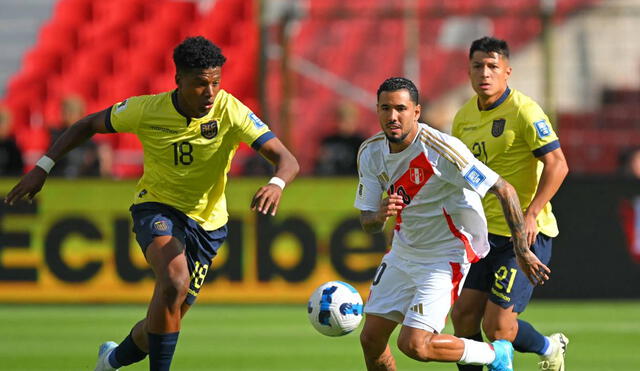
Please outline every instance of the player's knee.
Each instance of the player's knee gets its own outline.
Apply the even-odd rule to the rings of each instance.
[[[365,354],[382,353],[386,347],[386,342],[382,341],[379,337],[372,333],[366,331],[362,331],[360,335],[360,343],[365,353]]]
[[[502,339],[512,341],[515,339],[517,332],[517,322],[508,321],[490,320],[484,320],[483,323],[483,330],[490,341],[494,341],[498,339]]]
[[[163,298],[165,302],[169,305],[181,304],[184,300],[188,292],[189,284],[189,279],[188,275],[170,275],[162,280],[159,288]]]

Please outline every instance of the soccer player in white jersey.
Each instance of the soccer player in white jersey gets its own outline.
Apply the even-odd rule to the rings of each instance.
[[[500,200],[514,239],[514,249],[523,270],[533,281],[547,280],[547,269],[527,247],[522,211],[515,191],[512,186],[475,158],[462,142],[419,122],[420,110],[417,87],[409,80],[397,77],[385,80],[378,89],[377,114],[382,131],[363,142],[358,155],[359,182],[354,206],[362,211],[360,218],[363,229],[371,234],[381,232],[388,218],[396,217],[391,251],[383,259],[375,275],[365,309],[366,317],[361,339],[367,370],[396,370],[388,342],[391,332],[402,323],[397,345],[403,353],[416,360],[488,365],[490,370],[512,370],[513,347],[508,341],[500,340],[490,344],[441,334],[449,309],[459,293],[470,265],[488,253],[487,225],[480,198],[488,192],[495,194]]]

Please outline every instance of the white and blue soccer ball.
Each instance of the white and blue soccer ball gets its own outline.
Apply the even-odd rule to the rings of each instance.
[[[309,300],[308,305],[308,318],[315,329],[323,335],[332,336],[341,336],[349,333],[358,327],[363,317],[363,301],[359,293],[353,286],[341,281],[331,281],[321,285],[314,291]]]

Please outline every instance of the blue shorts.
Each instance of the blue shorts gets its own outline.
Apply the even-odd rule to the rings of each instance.
[[[135,205],[132,205],[130,209],[134,225],[133,230],[136,235],[136,239],[144,254],[155,236],[172,236],[178,239],[185,247],[185,253],[191,279],[186,301],[189,306],[193,304],[200,290],[212,261],[218,250],[227,237],[227,226],[225,225],[213,231],[206,231],[195,221],[177,209],[161,203],[148,202]]]
[[[489,234],[490,251],[487,256],[476,263],[472,264],[464,284],[464,288],[474,289],[489,293],[489,300],[503,308],[507,308],[514,305],[513,312],[520,313],[524,311],[531,298],[534,287],[518,267],[510,237]],[[552,238],[539,233],[531,249],[541,262],[548,266],[552,251]]]

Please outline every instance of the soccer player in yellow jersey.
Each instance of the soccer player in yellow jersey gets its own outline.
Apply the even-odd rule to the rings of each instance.
[[[137,185],[131,210],[136,237],[156,277],[154,292],[145,318],[137,323],[126,338],[119,345],[110,341],[101,345],[96,370],[113,370],[142,360],[149,354],[150,371],[169,370],[178,337],[182,317],[194,302],[217,250],[226,238],[228,217],[224,192],[231,160],[240,142],[248,143],[275,166],[275,174],[268,184],[258,189],[253,198],[251,208],[261,213],[275,215],[285,185],[293,180],[299,170],[298,162],[262,121],[237,99],[220,88],[222,67],[226,59],[219,48],[203,37],[190,37],[175,48],[173,58],[176,68],[176,90],[155,95],[133,97],[102,111],[84,117],[68,129],[55,143],[31,171],[10,191],[5,200],[9,204],[24,197],[31,199],[42,187],[51,168],[58,159],[96,133],[129,132],[136,134],[144,146],[144,173]]]
[[[525,216],[525,229],[529,246],[543,264],[549,264],[552,240],[559,233],[549,202],[565,178],[568,168],[557,137],[545,113],[533,100],[516,90],[509,88],[507,82],[512,70],[509,64],[509,50],[506,41],[485,37],[472,42],[469,55],[469,74],[472,87],[476,93],[458,112],[453,123],[452,134],[462,140],[479,160],[483,162],[515,187]],[[511,341],[515,349],[521,352],[532,352],[541,355],[540,368],[544,370],[564,370],[564,354],[568,340],[565,335],[559,333],[546,337],[534,329],[532,325],[518,318],[518,314],[523,312],[530,299],[535,285],[545,281],[530,282],[520,269],[513,254],[511,235],[503,216],[499,200],[490,194],[483,201],[488,224],[491,249],[489,255],[472,266],[461,294],[452,311],[452,319],[456,335],[481,340],[480,324],[489,339],[505,339]],[[462,371],[481,370],[481,366],[457,365]]]

